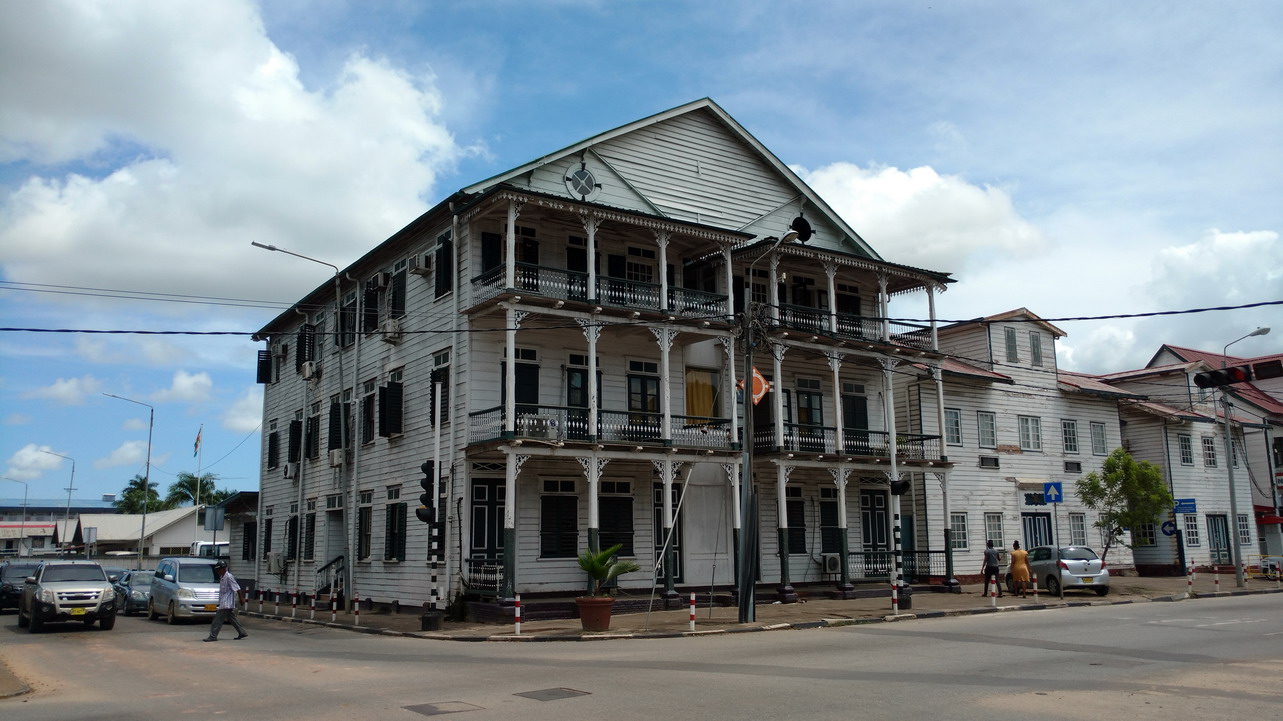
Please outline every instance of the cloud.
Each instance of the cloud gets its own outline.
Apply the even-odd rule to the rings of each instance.
[[[40,398],[52,400],[62,405],[83,405],[86,397],[101,392],[102,385],[100,381],[88,374],[82,377],[66,379],[62,378],[57,379],[52,385],[36,389],[23,395],[28,398]]]
[[[1016,212],[1009,194],[1000,188],[974,185],[957,176],[941,175],[928,166],[905,171],[891,167],[864,168],[842,161],[814,170],[798,169],[799,175],[811,186],[888,261],[957,274],[993,255],[1016,256],[1038,253],[1047,245],[1040,230]]]
[[[92,465],[97,469],[103,469],[134,465],[141,465],[146,463],[148,446],[146,441],[127,441],[117,448],[107,457],[94,460]]]
[[[126,430],[146,430],[148,427],[148,422],[140,418],[129,418],[122,424],[122,428]]]
[[[1149,285],[1150,292],[1165,303],[1175,306],[1206,301],[1210,297],[1220,297],[1225,305],[1283,299],[1283,244],[1277,231],[1222,232],[1218,229],[1208,229],[1198,241],[1184,245],[1164,248],[1157,253],[1153,263],[1153,278]]]
[[[4,425],[27,425],[31,423],[34,418],[30,415],[25,413],[15,412],[6,416],[3,421]]]
[[[263,410],[263,394],[261,388],[254,387],[247,390],[242,397],[232,404],[224,414],[222,420],[224,427],[234,431],[248,433],[258,428],[262,424]]]
[[[193,403],[202,402],[208,399],[213,385],[210,374],[203,372],[193,374],[180,370],[175,372],[170,388],[152,394],[151,399],[156,402],[188,402]]]
[[[142,2],[85,3],[69,1],[5,5],[5,32],[0,31],[0,64],[26,70],[0,74],[0,160],[38,169],[0,202],[0,259],[10,280],[228,297],[255,297],[269,287],[273,298],[295,298],[318,283],[318,269],[283,258],[269,262],[248,241],[261,240],[342,265],[357,256],[350,243],[385,237],[422,211],[441,170],[452,168],[462,151],[441,121],[443,100],[429,71],[413,75],[378,58],[355,52],[322,87],[305,87],[296,61],[269,40],[256,6],[246,0],[155,5]],[[138,343],[151,362],[173,361],[173,351],[162,342]]]
[[[59,468],[65,459],[53,454],[53,449],[46,445],[27,444],[12,455],[7,462],[6,476],[21,481],[28,481],[38,479],[47,471]]]

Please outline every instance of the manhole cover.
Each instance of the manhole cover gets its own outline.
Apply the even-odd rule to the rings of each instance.
[[[567,688],[552,688],[548,689],[518,693],[514,695],[541,701],[548,701],[569,698],[589,694],[585,692]]]
[[[427,716],[453,713],[476,710],[482,710],[482,707],[477,706],[461,702],[444,702],[433,704],[423,704],[407,706],[402,708]]]

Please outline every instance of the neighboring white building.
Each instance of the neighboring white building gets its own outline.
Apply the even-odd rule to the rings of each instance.
[[[205,506],[187,506],[144,514],[97,514],[79,516],[75,534],[75,545],[99,556],[112,552],[138,552],[141,544],[144,561],[153,561],[161,557],[188,555],[192,542],[213,540],[213,532],[204,530],[202,521]],[[88,543],[92,527],[95,540],[93,544]]]
[[[452,194],[259,331],[259,380],[265,384],[262,475],[254,575],[264,583],[310,591],[323,587],[322,567],[343,569],[344,581],[365,599],[415,605],[442,595],[509,600],[514,593],[576,594],[586,583],[575,554],[586,547],[619,544],[645,568],[659,567],[654,579],[673,598],[676,587],[725,589],[733,582],[735,540],[740,537],[741,414],[734,380],[744,374],[739,315],[747,305],[755,321],[754,365],[773,385],[753,411],[754,487],[759,492],[760,582],[791,600],[794,582],[850,592],[850,580],[887,577],[900,497],[891,495],[889,479],[909,470],[947,469],[937,435],[901,432],[911,426],[884,399],[892,397],[893,378],[909,362],[937,365],[933,326],[885,322],[894,297],[935,299],[952,279],[945,274],[887,263],[784,164],[711,100],[700,100],[590,138]],[[436,461],[428,486],[436,483],[444,533],[430,545],[429,526],[416,519],[424,461]],[[925,554],[912,560],[915,576],[943,579],[943,547],[930,548],[907,524],[903,544]],[[633,574],[620,580],[637,593],[652,585],[651,573]],[[791,230],[813,235],[805,243],[780,241]],[[672,556],[662,564],[658,550],[672,537]]]

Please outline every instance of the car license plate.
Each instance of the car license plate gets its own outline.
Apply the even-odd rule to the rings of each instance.
[[[213,604],[206,604],[203,610],[212,612],[217,610],[217,605]]]
[[[85,615],[86,612],[84,608],[71,608],[68,613],[73,616],[78,616]]]
[[[1090,584],[1092,583],[1094,579],[1090,577],[1085,577],[1081,579],[1083,584]]]

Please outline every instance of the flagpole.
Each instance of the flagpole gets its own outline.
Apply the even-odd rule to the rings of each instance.
[[[201,473],[203,462],[203,445],[202,441],[203,431],[203,424],[201,424],[198,430],[195,445],[195,454],[198,460],[195,489],[195,505],[198,509],[200,505],[201,488],[202,484],[201,477]]]

